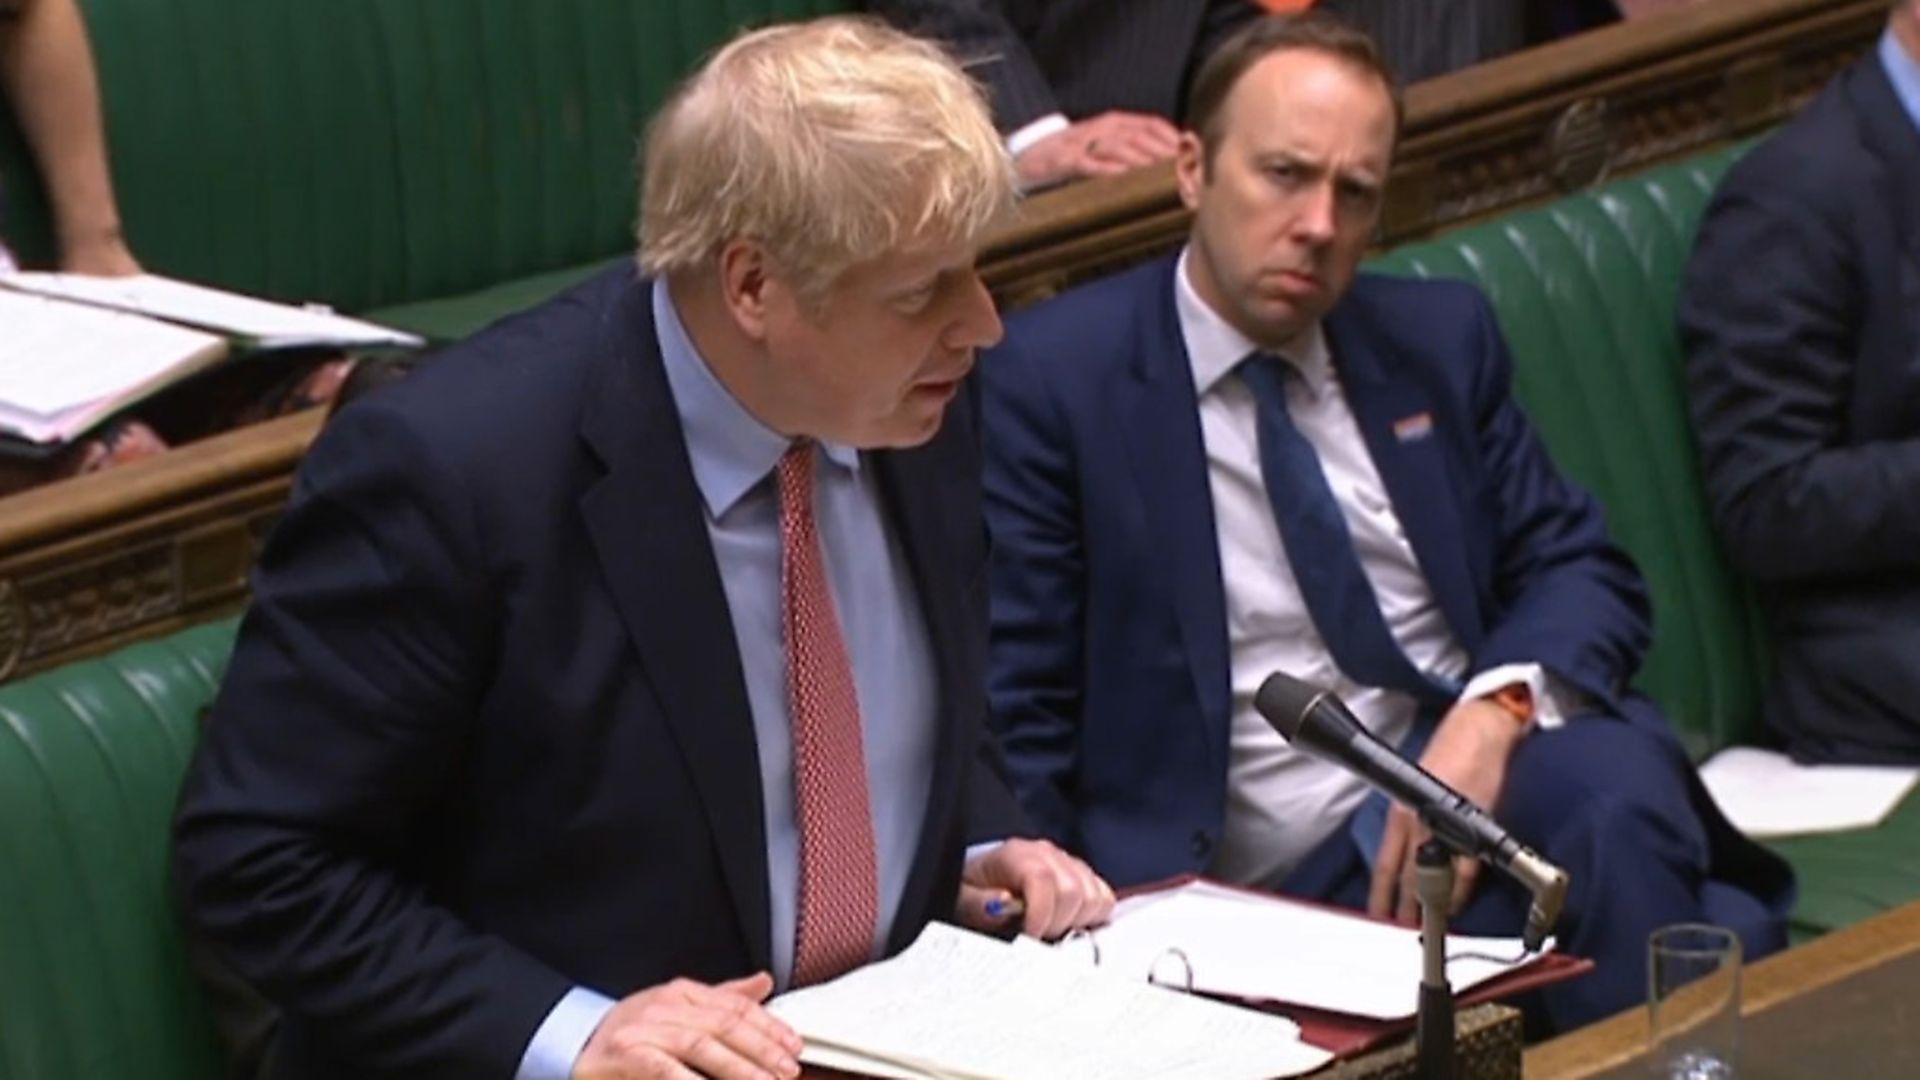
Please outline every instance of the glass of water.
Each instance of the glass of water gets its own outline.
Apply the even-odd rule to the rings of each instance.
[[[1740,1007],[1741,942],[1732,930],[1705,924],[1678,924],[1656,930],[1649,939],[1649,1010],[1653,1073],[1668,1080],[1729,1080],[1735,1075]]]

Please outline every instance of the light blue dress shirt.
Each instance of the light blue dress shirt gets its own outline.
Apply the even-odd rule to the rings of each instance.
[[[652,305],[665,371],[682,427],[739,648],[757,744],[767,838],[773,971],[778,988],[789,985],[793,955],[799,856],[781,607],[781,547],[774,468],[790,442],[755,419],[716,378],[691,342],[662,281],[653,283]],[[890,526],[873,470],[852,448],[822,443],[815,449],[814,510],[830,585],[851,662],[863,729],[877,856],[879,916],[872,951],[877,957],[890,933],[925,818],[936,746],[936,676],[927,632],[905,556]],[[577,986],[559,1002],[533,1036],[517,1080],[567,1080],[580,1050],[614,1002],[603,994]]]
[[[1920,129],[1920,63],[1905,50],[1890,28],[1883,34],[1878,47],[1879,58],[1891,81],[1895,93],[1916,129]]]

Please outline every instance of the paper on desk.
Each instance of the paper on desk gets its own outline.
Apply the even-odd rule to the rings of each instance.
[[[768,1006],[807,1040],[806,1062],[836,1067],[848,1064],[847,1052],[885,1064],[889,1076],[974,1080],[1252,1080],[1305,1073],[1330,1060],[1330,1054],[1299,1041],[1297,1026],[1287,1019],[1114,977],[1044,948],[1024,948],[935,922],[901,955],[820,985],[781,995]]]
[[[1120,901],[1108,926],[1063,941],[1056,949],[1091,964],[1097,949],[1098,966],[1133,979],[1184,985],[1189,970],[1196,991],[1259,1001],[1275,1001],[1381,1020],[1401,1019],[1415,1014],[1422,957],[1418,931],[1286,900],[1198,881],[1170,889],[1137,895]],[[1452,989],[1461,992],[1529,962],[1518,939],[1449,935],[1447,972]]]
[[[1749,837],[1763,838],[1867,828],[1880,824],[1920,780],[1920,769],[1910,767],[1796,764],[1787,755],[1751,747],[1734,747],[1719,752],[1701,768],[1701,777],[1714,799],[1733,824]]]
[[[116,277],[25,272],[0,275],[0,286],[149,316],[217,332],[268,348],[316,345],[348,347],[417,347],[425,343],[417,336],[327,312],[286,305],[153,275]]]
[[[166,323],[87,306],[0,290],[0,403],[0,427],[26,438],[44,442],[70,437],[107,413],[169,382],[224,358],[227,344],[218,337]]]

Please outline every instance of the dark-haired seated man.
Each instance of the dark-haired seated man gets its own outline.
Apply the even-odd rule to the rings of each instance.
[[[1717,526],[1733,563],[1757,581],[1774,633],[1772,689],[1765,699],[1767,720],[1796,758],[1818,762],[1920,764],[1920,0],[1896,0],[1879,45],[1835,80],[1807,109],[1730,170],[1700,226],[1678,317],[1688,356],[1694,421]]]
[[[1411,920],[1411,860],[1424,832],[1405,809],[1388,810],[1351,775],[1292,749],[1253,709],[1254,690],[1275,670],[1333,688],[1371,730],[1499,817],[1519,837],[1571,872],[1572,892],[1559,928],[1561,947],[1599,960],[1598,972],[1545,993],[1544,1019],[1565,1029],[1644,999],[1646,935],[1662,923],[1701,919],[1737,928],[1753,956],[1781,947],[1792,884],[1785,866],[1739,837],[1715,810],[1660,714],[1628,688],[1648,643],[1648,604],[1633,564],[1609,542],[1595,501],[1561,477],[1509,392],[1511,360],[1488,302],[1465,284],[1398,280],[1355,273],[1377,221],[1398,127],[1397,95],[1368,38],[1326,15],[1261,21],[1225,45],[1200,72],[1176,170],[1181,194],[1196,216],[1184,252],[1012,316],[1005,342],[982,358],[988,513],[994,544],[991,698],[1020,794],[1043,828],[1119,885],[1195,871]],[[1528,899],[1512,882],[1460,865],[1456,927],[1480,933],[1519,933]]]

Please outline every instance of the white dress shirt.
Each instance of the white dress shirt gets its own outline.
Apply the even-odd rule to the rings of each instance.
[[[1215,517],[1226,606],[1232,700],[1226,823],[1209,873],[1233,882],[1273,882],[1282,878],[1356,810],[1369,789],[1346,770],[1292,749],[1253,709],[1253,695],[1266,676],[1278,670],[1332,689],[1364,725],[1392,746],[1401,744],[1413,727],[1418,705],[1408,694],[1354,683],[1334,665],[1294,577],[1261,473],[1255,396],[1235,369],[1258,346],[1210,309],[1189,282],[1189,253],[1182,253],[1175,277],[1178,317],[1195,384]],[[1289,414],[1298,430],[1315,449],[1349,527],[1359,561],[1377,596],[1389,631],[1415,667],[1444,684],[1461,682],[1471,662],[1439,606],[1386,492],[1340,384],[1322,327],[1316,322],[1281,350],[1296,373],[1287,382]],[[1461,694],[1473,697],[1519,681],[1529,685],[1542,727],[1559,724],[1569,694],[1536,665],[1507,665],[1478,674]]]

